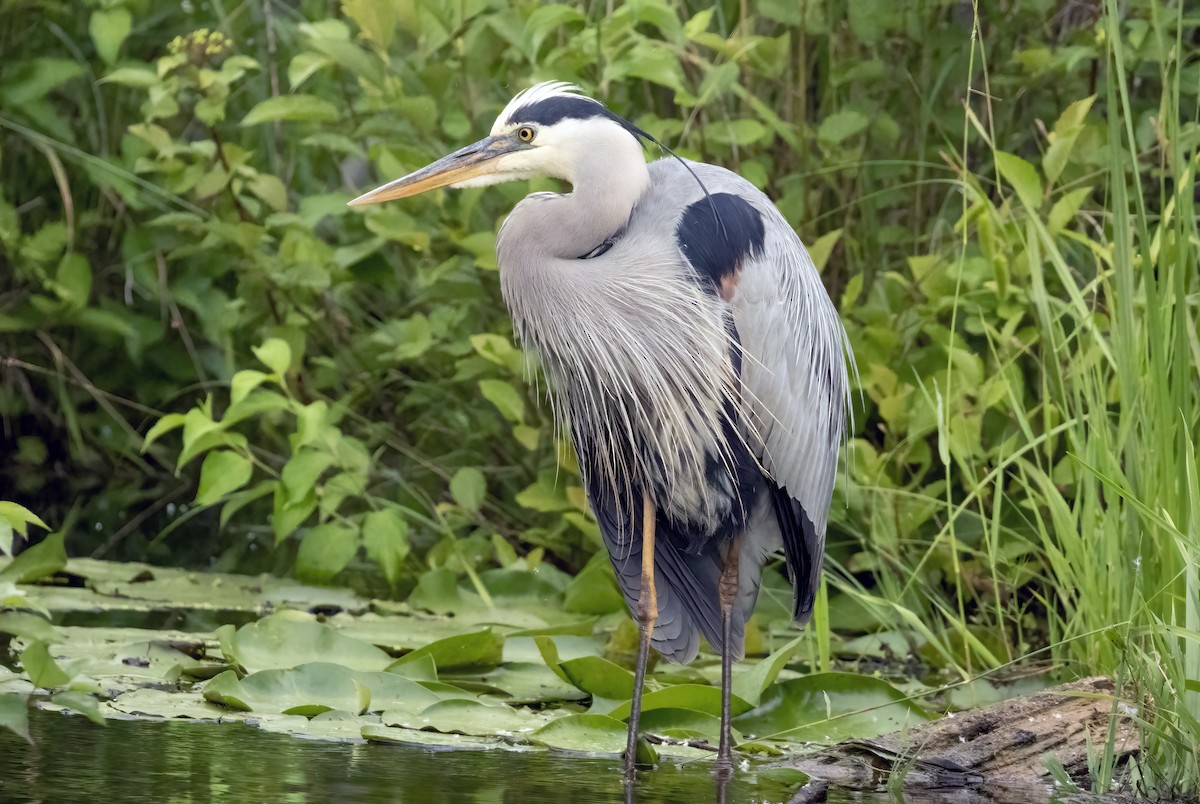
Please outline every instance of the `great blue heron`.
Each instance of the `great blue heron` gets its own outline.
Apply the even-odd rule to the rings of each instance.
[[[848,400],[847,340],[839,318],[801,241],[767,196],[741,177],[721,167],[667,157],[647,165],[642,148],[649,135],[567,83],[546,82],[518,94],[497,117],[489,136],[350,202],[355,206],[402,198],[443,186],[470,187],[547,176],[568,181],[572,193],[533,193],[518,203],[501,228],[496,243],[502,291],[522,343],[538,352],[549,378],[552,402],[570,429],[586,489],[628,606],[641,629],[625,759],[627,776],[633,776],[646,663],[650,643],[666,658],[687,663],[696,656],[701,634],[722,654],[722,701],[717,770],[731,771],[730,708],[731,662],[743,654],[745,624],[754,607],[765,560],[782,546],[794,585],[794,619],[808,621],[819,582],[827,519]]]

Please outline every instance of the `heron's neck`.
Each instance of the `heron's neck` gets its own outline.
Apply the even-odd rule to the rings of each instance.
[[[649,172],[639,147],[635,148],[602,149],[587,160],[576,160],[565,177],[572,184],[572,193],[539,198],[514,210],[512,223],[518,223],[524,234],[539,246],[548,258],[573,259],[586,254],[625,227],[635,206],[649,184]]]

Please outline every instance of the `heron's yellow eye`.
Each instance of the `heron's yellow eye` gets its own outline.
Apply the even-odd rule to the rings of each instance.
[[[527,143],[532,141],[535,135],[534,131],[531,127],[523,126],[517,130],[517,135],[520,140]]]

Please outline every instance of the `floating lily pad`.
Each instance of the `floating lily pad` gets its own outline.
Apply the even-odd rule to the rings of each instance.
[[[762,661],[757,662],[742,672],[733,674],[731,682],[731,691],[753,705],[758,705],[764,692],[774,681],[792,655],[802,643],[804,637],[796,637]]]
[[[281,612],[244,626],[233,632],[231,625],[218,630],[225,656],[251,673],[267,669],[285,669],[312,662],[336,662],[348,668],[366,671],[382,671],[392,663],[391,657],[379,648],[344,635],[334,628],[296,612]]]
[[[337,742],[364,742],[361,732],[364,726],[370,724],[378,725],[378,717],[369,715],[360,716],[352,713],[339,710],[329,710],[311,718],[297,717],[277,717],[265,718],[257,724],[261,730],[271,733],[287,734],[296,738]]]
[[[499,664],[503,655],[504,638],[490,629],[476,632],[456,635],[433,642],[396,660],[392,665],[396,667],[418,660],[425,656],[431,657],[440,672],[456,669],[490,668]]]
[[[272,669],[259,671],[240,680],[233,671],[223,672],[205,684],[203,694],[206,699],[236,709],[257,712],[312,716],[334,709],[351,711],[361,714],[370,704],[370,688],[356,680],[354,673],[345,666],[324,662],[315,662],[290,669]]]
[[[532,732],[555,719],[555,715],[536,716],[528,710],[516,709],[500,704],[487,705],[473,700],[454,699],[438,702],[413,715],[391,711],[384,713],[381,719],[384,725],[415,729],[426,729],[448,734],[452,733],[482,736],[496,735],[505,737]]]
[[[661,708],[643,711],[639,725],[641,731],[677,739],[703,739],[711,741],[715,745],[720,736],[720,720],[719,716],[687,709],[675,708]],[[741,736],[734,730],[734,742],[741,742]]]
[[[217,720],[229,714],[228,709],[207,700],[195,693],[149,688],[139,688],[122,694],[103,704],[101,711],[106,715],[145,716],[155,718],[186,718],[202,720]]]
[[[718,687],[690,684],[682,684],[644,693],[642,699],[642,710],[646,712],[660,708],[687,709],[712,715],[719,715],[721,706],[721,691]],[[731,710],[734,716],[748,711],[753,708],[750,703],[735,694],[731,696]],[[619,719],[628,719],[630,712],[630,702],[625,702],[610,713],[611,717]]]
[[[561,718],[530,734],[530,740],[556,750],[591,756],[609,756],[620,755],[626,747],[627,729],[625,723],[610,717],[593,714],[576,714]]]
[[[375,712],[400,709],[411,712],[419,712],[431,705],[445,699],[446,696],[430,690],[420,682],[391,672],[359,672],[353,674],[354,679],[367,688],[370,697],[369,710]]]
[[[368,741],[418,747],[436,751],[469,750],[495,750],[513,747],[500,738],[493,738],[440,733],[372,724],[362,726],[361,736]]]
[[[881,679],[845,673],[821,673],[780,683],[769,689],[763,696],[760,706],[733,721],[743,733],[759,738],[787,739],[793,741],[833,742],[847,737],[868,738],[931,719],[931,715],[906,699],[903,693]]]
[[[630,671],[608,660],[598,656],[584,656],[577,658],[559,662],[559,666],[569,681],[582,690],[591,695],[608,699],[627,700],[633,696],[635,676]]]
[[[542,663],[513,662],[502,665],[484,674],[466,676],[459,674],[447,675],[446,680],[459,685],[472,682],[486,685],[496,692],[489,693],[510,704],[551,703],[558,701],[578,701],[586,698],[587,694],[568,682],[563,680]]]

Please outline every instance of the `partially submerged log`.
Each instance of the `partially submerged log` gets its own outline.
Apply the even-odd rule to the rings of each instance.
[[[1046,764],[1048,756],[1060,763],[1072,779],[1083,781],[1088,777],[1088,751],[1103,751],[1111,721],[1115,721],[1115,755],[1122,762],[1139,749],[1139,734],[1131,715],[1137,711],[1134,705],[1118,701],[1111,679],[1093,677],[981,708],[953,714],[933,722],[871,740],[854,740],[841,743],[816,755],[788,762],[811,777],[842,787],[874,789],[890,784],[895,774],[901,774],[905,790],[933,789],[987,790],[992,796],[999,790],[1038,792],[1047,790],[1054,782]]]

